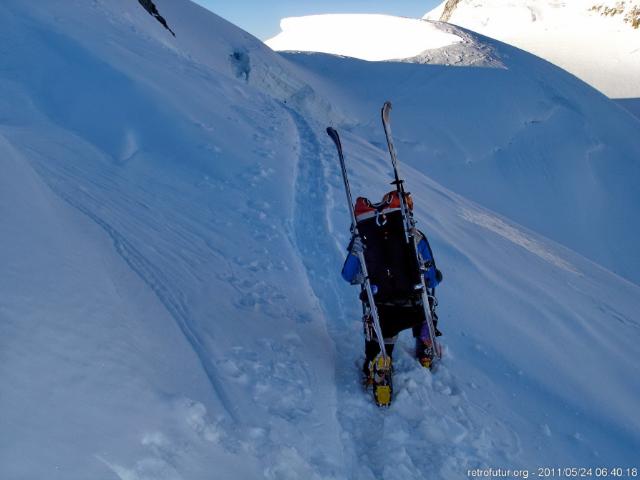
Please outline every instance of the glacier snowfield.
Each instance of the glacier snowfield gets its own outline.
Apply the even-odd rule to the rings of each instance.
[[[247,33],[186,0],[155,0],[175,38],[133,0],[35,3],[7,0],[0,5],[0,17],[8,21],[0,33],[0,382],[0,478],[152,480],[231,479],[462,479],[475,468],[638,467],[640,436],[638,359],[640,334],[637,237],[640,169],[639,122],[598,92],[550,64],[514,48],[459,29],[456,54],[490,52],[492,61],[464,67],[365,61],[323,54],[277,54]],[[434,374],[421,368],[413,358],[411,334],[401,336],[395,357],[395,400],[390,409],[377,409],[358,381],[363,346],[357,288],[345,284],[339,273],[349,238],[349,218],[335,151],[324,129],[331,124],[341,132],[354,193],[376,199],[389,189],[390,168],[378,110],[387,98],[395,104],[392,116],[403,176],[415,200],[419,227],[427,233],[445,280],[438,291],[445,358]]]

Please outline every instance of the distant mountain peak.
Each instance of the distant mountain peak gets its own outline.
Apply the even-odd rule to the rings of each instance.
[[[504,12],[518,10],[525,12],[525,18],[532,23],[537,21],[541,18],[553,19],[554,14],[549,12],[569,11],[573,10],[572,15],[582,13],[586,16],[593,16],[597,14],[603,17],[616,17],[629,26],[636,29],[640,28],[640,0],[611,0],[598,2],[593,0],[578,0],[570,2],[558,0],[527,0],[520,2],[514,2],[510,0],[447,0],[438,7],[427,14],[425,18],[447,22],[451,21],[455,14],[465,7],[480,11],[491,9],[500,9]]]
[[[460,2],[462,0],[447,0],[444,6],[444,10],[440,18],[440,21],[448,22],[453,12],[456,8]]]
[[[425,15],[425,19],[447,22],[507,43],[535,54],[567,70],[612,98],[640,98],[640,0],[446,0]]]

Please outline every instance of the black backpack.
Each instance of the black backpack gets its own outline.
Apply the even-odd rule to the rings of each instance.
[[[414,245],[406,240],[405,235],[402,215],[400,207],[399,195],[395,190],[385,195],[381,203],[373,204],[367,199],[362,197],[357,198],[355,210],[357,226],[365,247],[364,252],[365,260],[371,284],[377,286],[376,300],[381,302],[403,300],[415,300],[419,299],[422,282],[420,275],[420,270],[414,249]],[[412,206],[411,197],[406,193],[407,205]]]

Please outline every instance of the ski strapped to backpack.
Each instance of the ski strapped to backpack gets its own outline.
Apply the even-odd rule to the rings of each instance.
[[[413,253],[417,262],[421,269],[420,279],[422,284],[420,293],[421,297],[421,301],[427,323],[430,338],[433,343],[435,354],[439,360],[442,356],[442,349],[437,341],[434,323],[429,300],[429,292],[427,288],[423,273],[424,268],[420,260],[416,224],[412,211],[409,207],[407,200],[408,196],[404,189],[404,180],[400,179],[397,156],[393,142],[391,131],[390,118],[390,112],[392,108],[391,102],[386,101],[383,106],[381,111],[382,121],[394,172],[394,181],[390,183],[395,186],[398,193],[403,220],[405,240],[413,246]],[[435,296],[435,291],[431,293]]]
[[[377,310],[364,256],[364,252],[358,251],[357,255],[362,273],[364,278],[364,288],[366,292],[368,302],[374,330],[381,352],[385,364],[390,364],[387,353]],[[338,152],[342,173],[351,219],[351,232],[353,237],[361,237],[358,229],[346,166],[340,139],[337,131],[331,127],[327,127],[327,133],[334,142]]]

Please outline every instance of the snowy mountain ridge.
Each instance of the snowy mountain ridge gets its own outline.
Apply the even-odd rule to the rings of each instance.
[[[578,0],[567,2],[552,0],[528,0],[515,3],[509,0],[447,0],[423,18],[434,19],[445,22],[450,22],[453,16],[457,14],[459,9],[498,9],[509,12],[509,16],[514,19],[527,19],[532,23],[542,21],[554,22],[560,20],[556,17],[563,10],[569,12],[575,22],[579,22],[581,16],[602,17],[609,17],[614,18],[635,29],[640,28],[640,2],[636,0],[612,0],[596,3],[592,0]],[[486,18],[487,24],[492,19]]]
[[[640,98],[640,34],[638,28],[640,4],[637,0],[599,2],[592,0],[580,0],[569,2],[550,0],[528,0],[521,2],[506,0],[447,0],[423,16],[427,20],[448,22],[499,40],[535,54],[565,69],[601,91],[611,98],[631,100],[622,104],[635,113],[635,99]],[[283,19],[281,24],[282,32],[265,42],[274,50],[313,51],[350,56],[367,60],[413,59],[418,62],[437,63],[453,65],[483,64],[475,55],[465,59],[459,40],[452,38],[443,45],[439,26],[421,24],[412,19],[378,15],[343,14],[339,15],[318,15]]]
[[[590,0],[581,0],[566,2],[551,0],[529,0],[518,2],[507,0],[447,0],[425,15],[425,19],[449,22],[516,46],[544,58],[574,74],[612,98],[640,98],[640,3],[636,0],[597,2]]]
[[[326,14],[282,19],[281,24],[282,32],[264,43],[278,51],[297,51],[320,52],[347,56],[372,61],[394,61],[437,64],[442,65],[499,67],[503,66],[494,49],[476,40],[462,29],[446,24],[402,17],[372,14]],[[331,31],[331,35],[327,36],[327,31]]]
[[[488,43],[478,39],[477,35],[471,34],[467,31],[452,24],[440,23],[436,23],[435,26],[442,31],[450,33],[458,37],[460,41],[438,48],[428,48],[416,56],[393,60],[400,62],[452,66],[465,66],[499,68],[506,68],[503,60],[498,50]]]
[[[454,33],[445,31],[431,23],[409,18],[375,14],[326,14],[281,19],[280,25],[282,32],[264,42],[271,48],[279,51],[288,50],[321,52],[354,57],[372,61],[413,57],[426,50],[437,49],[458,43],[462,40]],[[390,43],[389,38],[395,39]]]

